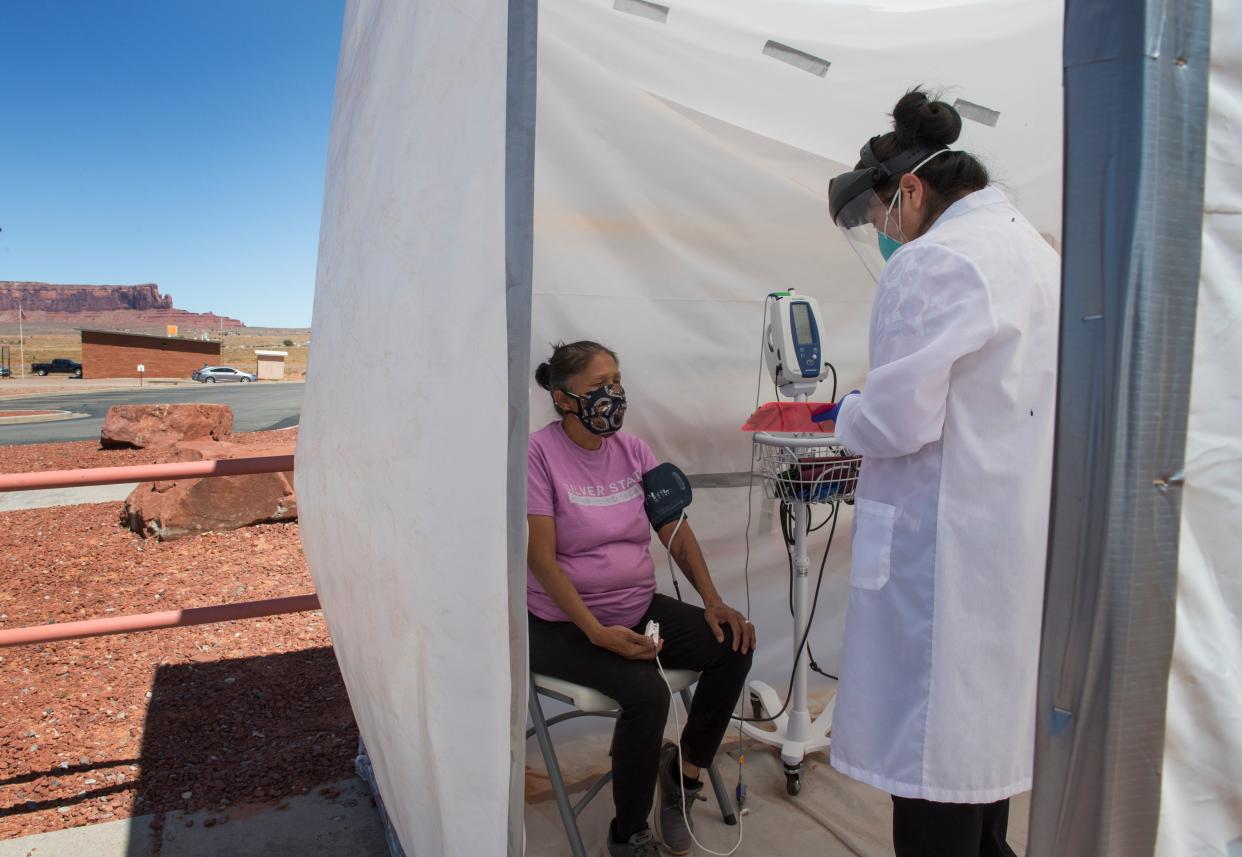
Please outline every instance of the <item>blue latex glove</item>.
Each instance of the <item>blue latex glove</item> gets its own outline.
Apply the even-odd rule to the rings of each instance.
[[[835,423],[841,406],[845,399],[852,395],[858,395],[860,391],[854,390],[842,397],[838,401],[828,404],[822,411],[812,414],[811,418],[814,423],[821,423],[831,421]]]

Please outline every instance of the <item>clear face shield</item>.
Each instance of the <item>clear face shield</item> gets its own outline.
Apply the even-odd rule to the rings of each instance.
[[[903,243],[907,240],[901,231],[895,206],[891,202],[887,203],[873,190],[869,188],[860,192],[846,203],[840,212],[835,214],[834,221],[841,230],[851,247],[874,279],[878,280],[889,256]]]
[[[872,146],[877,138],[873,138],[861,150],[862,168],[845,173],[831,180],[829,187],[829,201],[832,218],[873,278],[878,280],[889,256],[908,239],[902,232],[900,224],[900,193],[895,193],[891,200],[884,200],[875,190],[895,176],[914,172],[926,162],[948,150],[919,146],[902,152],[882,163],[873,155]]]

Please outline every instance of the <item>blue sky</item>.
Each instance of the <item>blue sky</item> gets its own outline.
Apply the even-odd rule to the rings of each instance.
[[[344,0],[5,0],[0,36],[0,279],[113,284],[157,283],[182,309],[230,315],[255,326],[306,326],[310,324],[326,151]]]

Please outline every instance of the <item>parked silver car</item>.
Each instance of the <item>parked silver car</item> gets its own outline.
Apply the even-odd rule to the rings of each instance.
[[[243,372],[228,366],[205,366],[192,373],[191,378],[202,383],[233,382],[252,382],[257,380],[257,375]]]

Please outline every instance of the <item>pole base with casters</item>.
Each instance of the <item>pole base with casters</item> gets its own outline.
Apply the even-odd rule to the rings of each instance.
[[[769,721],[775,728],[770,732],[762,723],[742,723],[743,732],[754,740],[780,748],[785,769],[787,793],[794,796],[801,792],[801,767],[806,755],[829,749],[835,695],[820,715],[813,720],[807,707],[808,652],[806,645],[810,621],[809,558],[806,543],[810,504],[838,503],[854,499],[861,457],[850,452],[831,437],[757,433],[753,442],[760,447],[756,459],[767,496],[791,505],[794,531],[792,597],[794,620],[793,638],[795,662],[789,700],[784,712]],[[762,681],[749,682],[749,696],[754,719],[765,720],[783,709],[777,691]]]
[[[791,795],[797,795],[801,790],[801,767],[806,756],[812,753],[829,750],[831,743],[830,732],[835,701],[835,695],[819,716],[812,719],[805,707],[797,710],[789,710],[770,721],[776,729],[769,731],[754,723],[743,723],[742,730],[749,737],[759,742],[780,748],[786,779],[786,790]],[[781,701],[776,690],[764,682],[757,680],[749,683],[748,687],[752,718],[765,719],[781,709]]]

